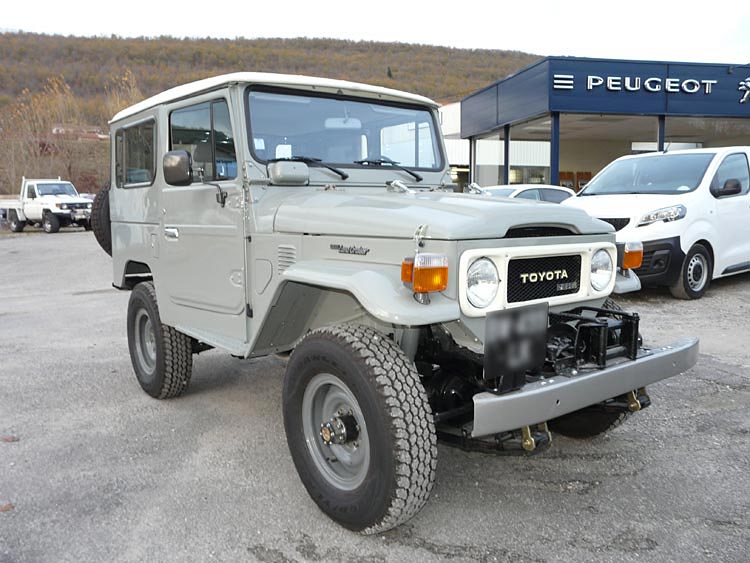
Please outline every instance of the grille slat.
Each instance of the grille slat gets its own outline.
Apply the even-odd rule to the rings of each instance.
[[[572,294],[577,293],[580,287],[581,269],[581,255],[568,255],[563,256],[511,259],[508,265],[507,299],[509,303],[514,303]]]
[[[630,223],[630,218],[599,218],[600,220],[608,223],[613,226],[616,231],[619,231],[625,227]]]

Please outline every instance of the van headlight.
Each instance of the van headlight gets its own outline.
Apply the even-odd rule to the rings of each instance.
[[[614,274],[613,262],[609,253],[605,249],[600,249],[593,254],[591,262],[590,283],[593,289],[597,291],[602,291],[608,286]]]
[[[497,269],[492,261],[487,258],[479,258],[469,266],[467,274],[467,297],[469,301],[474,307],[482,309],[487,307],[496,297],[499,286],[499,277]]]
[[[676,205],[674,206],[658,209],[645,214],[638,220],[638,227],[648,225],[659,221],[668,222],[675,221],[684,218],[686,215],[686,207],[682,205]]]

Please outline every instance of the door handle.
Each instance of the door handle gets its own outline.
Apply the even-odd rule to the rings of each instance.
[[[171,227],[165,227],[164,230],[164,234],[166,238],[171,239],[175,239],[173,240],[179,239],[179,231],[177,228]]]

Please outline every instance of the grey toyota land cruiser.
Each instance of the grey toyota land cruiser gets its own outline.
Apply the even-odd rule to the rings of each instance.
[[[101,246],[112,255],[114,286],[131,292],[127,315],[127,332],[133,368],[143,391],[160,400],[183,394],[192,374],[192,355],[214,347],[243,358],[289,353],[283,389],[283,418],[290,454],[306,489],[322,511],[346,528],[367,533],[384,531],[408,520],[427,502],[435,477],[438,440],[466,449],[493,452],[538,452],[550,444],[552,432],[583,439],[601,434],[650,404],[646,386],[689,369],[697,361],[698,341],[691,337],[661,348],[643,347],[637,314],[624,312],[610,299],[619,261],[612,227],[577,209],[549,204],[454,193],[438,123],[437,104],[424,97],[373,86],[319,78],[239,72],[203,80],[166,91],[118,113],[111,122],[111,182],[95,200],[93,227]]]

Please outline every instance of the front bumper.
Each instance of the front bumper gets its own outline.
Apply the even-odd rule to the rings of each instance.
[[[643,242],[644,248],[644,256],[642,266],[634,271],[644,285],[673,285],[679,278],[685,255],[681,248],[680,237],[667,238]]]
[[[472,437],[481,437],[540,423],[643,387],[686,371],[695,365],[698,358],[699,342],[697,338],[684,338],[669,346],[647,350],[643,349],[635,360],[624,359],[603,369],[588,371],[569,377],[560,375],[527,384],[520,390],[501,395],[484,392],[474,395],[474,421]]]

